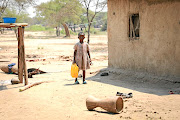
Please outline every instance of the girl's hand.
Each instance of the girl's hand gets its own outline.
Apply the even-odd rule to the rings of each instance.
[[[90,59],[90,65],[93,65],[92,61]]]

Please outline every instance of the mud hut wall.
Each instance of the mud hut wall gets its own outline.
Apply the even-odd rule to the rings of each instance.
[[[108,0],[108,57],[109,61],[108,63],[109,67],[121,68],[122,69],[147,72],[152,73],[157,75],[168,76],[176,76],[180,77],[180,2],[176,0],[168,2],[169,1],[163,2],[151,2],[154,0]],[[140,25],[140,35],[139,40],[129,40],[129,15],[135,13],[139,13]]]

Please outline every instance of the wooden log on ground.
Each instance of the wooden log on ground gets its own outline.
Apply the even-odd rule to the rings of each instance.
[[[8,73],[9,73],[9,69],[8,66],[3,65],[5,66],[0,66],[0,68],[3,72]],[[11,72],[12,70],[12,73],[18,74],[18,68],[16,67],[12,67]]]
[[[34,86],[38,85],[42,83],[48,83],[48,81],[40,81],[42,82],[37,82],[27,85],[24,87],[19,89],[19,93],[20,92],[24,91]]]
[[[13,79],[15,78],[11,79],[11,83],[14,84],[19,84],[20,83],[19,79]]]

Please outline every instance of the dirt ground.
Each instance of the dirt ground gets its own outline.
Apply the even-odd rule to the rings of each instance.
[[[90,47],[92,60],[93,64],[89,70],[87,70],[86,75],[87,84],[82,84],[82,78],[78,78],[80,83],[79,85],[74,85],[74,80],[70,75],[70,71],[73,55],[73,47],[76,42],[78,42],[77,36],[73,36],[70,38],[56,37],[44,32],[25,32],[25,46],[26,60],[40,60],[33,62],[26,62],[28,68],[38,68],[48,73],[35,75],[31,78],[28,78],[29,84],[39,81],[50,81],[47,83],[43,83],[21,92],[18,90],[24,86],[23,84],[10,85],[11,78],[17,78],[17,75],[11,74],[6,74],[0,70],[0,120],[75,120],[114,120],[118,119],[149,120],[153,119],[172,120],[180,120],[180,83],[171,81],[167,79],[148,75],[149,74],[128,72],[118,69],[108,68],[108,45],[107,35],[91,36]],[[97,108],[93,111],[88,111],[86,107],[86,98],[90,95],[102,99],[116,95],[116,92],[129,93],[133,93],[133,98],[124,99],[124,109],[118,114],[109,113],[100,108]],[[7,31],[2,35],[0,33],[0,65],[7,65],[10,63],[17,63],[17,56],[18,52],[17,47],[18,42],[17,41],[15,35],[12,31]],[[104,72],[108,72],[109,76],[100,76]],[[45,58],[45,62],[41,60]],[[176,94],[169,93],[171,91]]]

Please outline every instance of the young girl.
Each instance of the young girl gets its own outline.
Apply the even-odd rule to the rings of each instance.
[[[91,57],[90,59],[89,45],[86,43],[84,43],[85,34],[81,32],[78,34],[78,36],[79,42],[75,44],[74,49],[74,58],[73,63],[76,63],[79,68],[79,70],[82,70],[83,72],[83,84],[84,84],[88,83],[85,81],[85,73],[86,69],[90,69]],[[76,77],[75,79],[75,84],[79,84],[78,80],[77,79]]]

